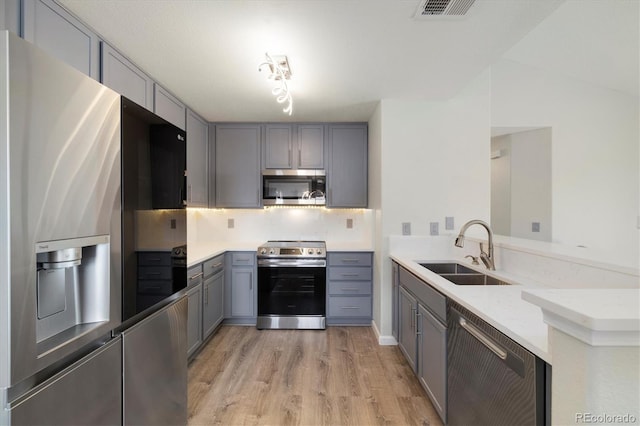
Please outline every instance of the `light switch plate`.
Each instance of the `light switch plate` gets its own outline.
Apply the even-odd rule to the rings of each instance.
[[[540,232],[540,222],[532,222],[532,232]]]
[[[170,219],[170,229],[176,229],[176,219]]]
[[[454,217],[445,217],[445,230],[453,230],[454,228]]]
[[[411,235],[411,223],[409,222],[403,222],[402,225],[402,235]]]
[[[235,222],[233,218],[228,218],[227,224],[229,229],[233,229],[235,226]]]
[[[353,227],[353,219],[349,218],[347,218],[346,221],[346,228],[348,229],[352,229]]]
[[[430,222],[430,235],[434,236],[435,235],[439,235],[439,223],[437,222]]]

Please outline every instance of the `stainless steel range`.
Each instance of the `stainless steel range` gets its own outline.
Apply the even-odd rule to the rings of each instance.
[[[257,329],[326,329],[326,244],[322,241],[269,241],[259,247],[257,252],[258,268],[258,306]]]

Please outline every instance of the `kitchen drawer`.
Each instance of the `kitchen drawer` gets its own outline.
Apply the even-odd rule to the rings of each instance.
[[[148,294],[167,295],[167,296],[172,294],[172,286],[173,282],[169,280],[139,280],[138,283],[138,294]]]
[[[198,265],[192,267],[187,270],[187,278],[190,282],[194,280],[195,279],[201,278],[202,276],[203,269],[202,268],[202,264],[198,264]]]
[[[348,281],[361,280],[372,281],[372,268],[354,267],[329,267],[328,272],[329,280],[334,281],[343,280]]]
[[[151,266],[155,265],[162,266],[171,266],[171,252],[138,252],[138,266]]]
[[[232,258],[231,262],[233,266],[251,266],[255,264],[255,258],[256,256],[255,252],[237,252],[231,254]]]
[[[223,270],[224,266],[224,256],[218,256],[214,258],[209,260],[208,260],[203,263],[203,269],[204,277],[208,277],[217,273]]]
[[[330,296],[329,299],[328,312],[328,316],[333,317],[370,317],[372,312],[371,301],[371,296],[355,296],[351,297],[343,296]]]
[[[430,311],[442,322],[446,322],[446,297],[416,277],[408,271],[401,267],[399,273],[399,284],[407,289]]]
[[[330,281],[328,290],[330,295],[371,295],[371,281]]]
[[[163,266],[138,266],[138,280],[172,280],[172,268]]]
[[[372,266],[372,252],[332,252],[328,254],[328,266]]]

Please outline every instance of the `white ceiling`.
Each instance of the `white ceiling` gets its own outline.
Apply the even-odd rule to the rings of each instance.
[[[557,0],[477,0],[465,18],[412,19],[420,0],[58,0],[67,8],[208,121],[367,121],[380,99],[397,98],[438,100],[452,97],[473,78],[506,53],[509,59],[538,66],[559,67],[561,72],[622,90],[638,90],[638,17],[636,0]],[[270,84],[257,69],[266,53],[288,55],[293,75],[290,82],[294,103],[293,117],[284,116],[270,92]],[[576,52],[571,44],[596,39],[602,52],[618,56],[621,52],[611,50],[610,38],[599,39],[602,33],[612,33],[624,55],[635,44],[635,66],[629,66],[633,58],[614,62],[625,71],[612,75],[609,62],[592,59],[587,50]],[[592,3],[621,4],[610,17],[610,11],[600,9],[576,16],[575,12]],[[584,78],[584,63],[594,72]],[[602,12],[608,18],[599,20]],[[629,18],[629,10],[637,12]],[[624,82],[620,88],[620,74]]]

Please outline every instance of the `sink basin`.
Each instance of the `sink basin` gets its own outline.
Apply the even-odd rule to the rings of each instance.
[[[436,263],[420,263],[420,265],[438,274],[460,274],[464,273],[475,274],[479,274],[478,272],[461,264],[457,263],[449,262],[440,262]]]
[[[452,262],[436,262],[432,263],[420,263],[421,266],[434,272],[456,285],[510,285],[509,283],[479,272],[458,263]]]

